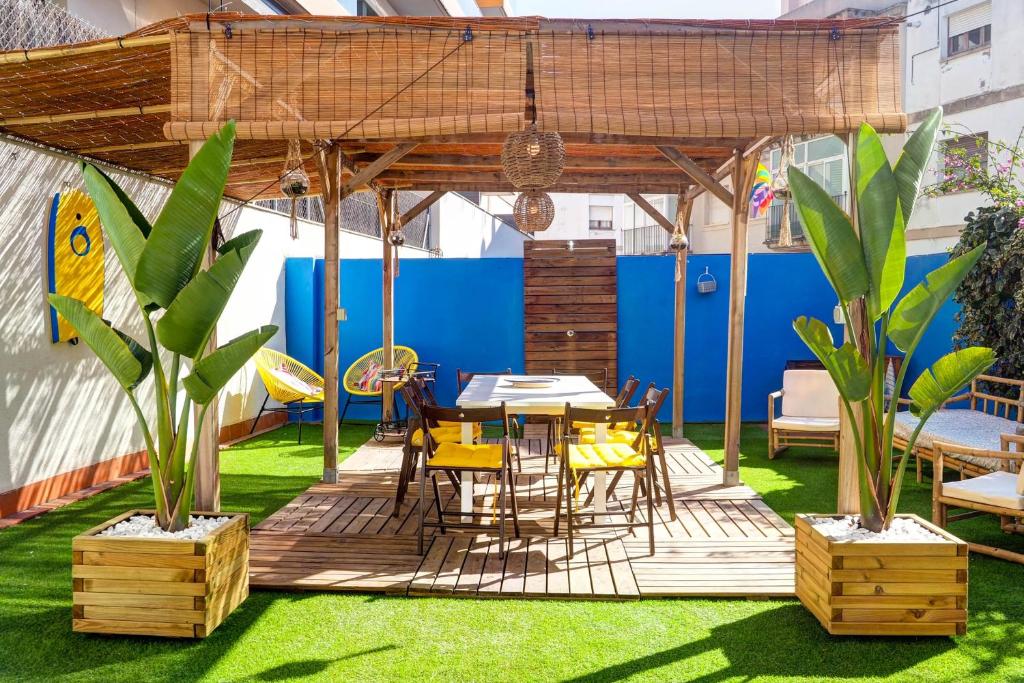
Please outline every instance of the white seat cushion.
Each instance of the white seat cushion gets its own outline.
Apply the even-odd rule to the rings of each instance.
[[[1017,422],[978,411],[965,409],[941,409],[932,415],[921,432],[916,443],[919,446],[930,449],[936,441],[974,448],[1001,451],[1000,434],[1015,434],[1019,426]],[[897,412],[894,433],[904,439],[908,439],[919,421],[908,411]],[[989,470],[999,470],[1001,461],[995,459],[950,453],[947,457],[959,459]]]
[[[1020,510],[1024,510],[1024,496],[1017,493],[1016,486],[1018,478],[1016,474],[1003,471],[997,471],[982,476],[942,484],[942,495],[946,497],[975,502],[995,506]]]
[[[782,415],[788,417],[839,418],[839,394],[827,371],[811,369],[785,370],[783,377],[783,393],[781,411]]]
[[[817,432],[838,432],[840,427],[839,418],[815,417],[801,417],[781,416],[783,417],[774,418],[772,424],[775,429],[794,431]]]

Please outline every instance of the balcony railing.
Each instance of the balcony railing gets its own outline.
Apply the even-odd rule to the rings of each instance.
[[[623,242],[623,254],[631,255],[663,253],[668,250],[670,235],[658,224],[631,228],[622,230]]]
[[[778,201],[769,207],[767,215],[765,242],[769,247],[778,245],[782,225],[783,201]],[[789,219],[791,236],[793,246],[803,246],[807,244],[797,213],[796,207],[791,204]],[[842,209],[847,210],[847,193],[836,194],[831,197]]]

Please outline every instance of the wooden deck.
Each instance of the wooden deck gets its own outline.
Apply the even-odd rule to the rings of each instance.
[[[381,592],[390,594],[608,599],[677,596],[794,596],[794,530],[749,487],[721,487],[722,469],[689,442],[667,440],[669,467],[678,519],[670,520],[666,504],[656,509],[656,554],[649,555],[645,530],[583,530],[575,540],[574,557],[568,560],[564,522],[558,538],[551,537],[555,498],[554,475],[544,475],[543,440],[530,432],[523,442],[523,471],[517,478],[522,539],[511,538],[506,559],[498,557],[497,534],[459,531],[430,535],[423,557],[416,553],[418,486],[414,484],[397,518],[392,516],[393,495],[401,453],[400,445],[368,443],[342,463],[339,484],[316,484],[252,530],[250,584],[255,588],[298,590]],[[493,485],[483,479],[476,485],[476,509],[491,510]],[[445,482],[440,490],[448,510],[459,509],[454,488]],[[618,489],[627,499],[633,484],[625,478]],[[622,504],[612,499],[609,510]]]

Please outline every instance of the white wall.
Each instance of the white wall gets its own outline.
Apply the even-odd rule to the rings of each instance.
[[[493,214],[510,213],[511,209],[505,205],[505,209],[484,197],[480,200],[485,207],[491,207],[490,211],[455,193],[449,191],[431,207],[431,222],[436,232],[438,247],[443,258],[478,258],[521,257],[523,252],[522,243],[531,238],[496,218]]]
[[[623,211],[624,195],[613,194],[556,193],[551,195],[555,206],[555,216],[549,228],[534,235],[535,240],[548,240],[616,239],[620,250],[622,242],[621,230],[623,223]],[[589,230],[590,205],[612,206],[614,230]],[[483,196],[481,202],[486,209],[497,214],[511,214],[517,194],[493,194]]]
[[[66,186],[81,187],[75,160],[0,138],[0,492],[117,456],[142,450],[144,446],[128,401],[106,369],[85,345],[51,344],[46,298],[46,225],[53,194]],[[265,232],[222,317],[217,333],[222,343],[260,325],[275,324],[282,328],[269,345],[284,350],[284,261],[290,256],[322,256],[323,226],[301,221],[298,240],[289,239],[287,216],[247,206],[225,220],[226,236],[261,227]],[[106,250],[105,316],[116,327],[143,341],[145,335],[116,257],[108,243]],[[252,368],[245,368],[229,383],[221,397],[222,423],[230,424],[254,417],[264,392]],[[168,192],[167,186],[135,176],[113,173],[148,216],[155,216]],[[340,246],[342,258],[380,258],[380,240],[343,231]],[[137,391],[147,412],[152,415],[151,382],[146,382]],[[402,248],[401,258],[425,257],[426,251]],[[238,206],[225,203],[225,211]]]

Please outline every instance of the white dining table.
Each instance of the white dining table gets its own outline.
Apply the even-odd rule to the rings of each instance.
[[[473,377],[456,400],[456,406],[463,408],[497,407],[504,401],[508,414],[559,416],[564,415],[566,403],[578,408],[606,409],[615,406],[615,400],[582,375],[539,376],[535,375],[481,375]],[[463,472],[461,480],[460,509],[467,521],[473,510],[473,494],[474,478],[472,472]],[[595,512],[602,513],[606,511],[607,472],[598,471],[593,474]],[[513,386],[517,380],[534,380],[544,378],[553,380],[550,386],[524,388]],[[462,423],[461,442],[468,444],[473,442],[473,427],[471,423]],[[595,430],[595,441],[600,444],[606,440],[606,424],[597,424]]]

